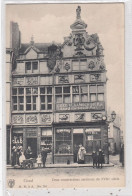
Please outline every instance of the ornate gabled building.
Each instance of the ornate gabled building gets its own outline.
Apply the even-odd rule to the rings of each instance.
[[[79,5],[76,11],[76,20],[71,26],[71,34],[67,37],[64,38],[64,44],[57,44],[35,43],[32,38],[30,44],[20,44],[17,59],[13,66],[12,75],[12,89],[11,97],[12,103],[11,124],[12,124],[10,149],[15,145],[23,145],[23,150],[27,150],[27,146],[31,146],[34,156],[37,156],[43,146],[51,150],[48,156],[50,162],[57,163],[67,163],[68,159],[71,163],[76,161],[76,152],[79,144],[81,143],[86,149],[85,162],[87,163],[92,160],[92,151],[101,148],[103,149],[105,156],[105,162],[108,163],[108,129],[106,123],[102,120],[104,115],[106,115],[106,70],[104,62],[103,48],[100,42],[97,34],[89,35],[86,31],[87,25],[81,18],[81,9]]]

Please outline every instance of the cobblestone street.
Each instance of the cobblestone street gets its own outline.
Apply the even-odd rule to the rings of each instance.
[[[118,160],[118,156],[110,156],[110,161],[113,163],[115,163],[115,165],[110,167],[103,167],[102,169],[89,167],[66,168],[44,168],[28,170],[18,169],[8,169],[7,172],[7,179],[12,179],[12,178],[16,180],[19,179],[19,181],[21,180],[25,185],[22,186],[30,186],[32,183],[37,181],[38,184],[42,184],[43,181],[45,185],[42,185],[47,187],[47,185],[45,182],[47,182],[49,178],[52,185],[51,186],[55,183],[55,184],[62,179],[68,180],[69,179],[73,179],[71,180],[78,179],[82,179],[83,181],[88,180],[86,181],[94,181],[98,179],[98,180],[103,182],[106,183],[112,180],[113,184],[114,182],[113,187],[114,185],[116,186],[120,180],[124,179],[124,169],[121,165]],[[91,185],[89,184],[90,182],[88,184],[87,186]],[[38,180],[41,179],[40,181]],[[97,185],[98,187],[98,182]]]

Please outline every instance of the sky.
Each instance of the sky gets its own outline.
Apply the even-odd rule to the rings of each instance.
[[[92,34],[97,33],[99,37],[101,43],[104,49],[104,61],[106,65],[108,82],[107,80],[107,107],[111,108],[111,110],[115,110],[116,113],[124,117],[124,7],[123,3],[99,4],[37,4],[6,5],[6,47],[10,47],[9,43],[10,33],[10,20],[18,23],[21,34],[21,39],[22,43],[29,43],[33,34],[35,43],[44,43],[53,42],[63,43],[64,37],[68,36],[71,32],[70,25],[73,24],[76,18],[76,9],[78,5],[82,6],[81,7],[81,17],[83,21],[87,24],[87,30],[88,34]]]

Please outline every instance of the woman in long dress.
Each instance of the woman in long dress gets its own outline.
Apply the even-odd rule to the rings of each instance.
[[[79,147],[77,158],[78,163],[80,164],[84,164],[84,160],[86,152],[85,148],[81,145],[83,144],[80,144]]]

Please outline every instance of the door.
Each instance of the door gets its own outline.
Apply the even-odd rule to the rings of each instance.
[[[82,144],[83,146],[83,134],[73,134],[73,148],[74,158],[74,162],[77,162],[77,154],[79,149],[79,145]]]
[[[32,157],[35,158],[37,157],[37,138],[27,138],[27,149],[29,145],[30,146],[32,151]]]

